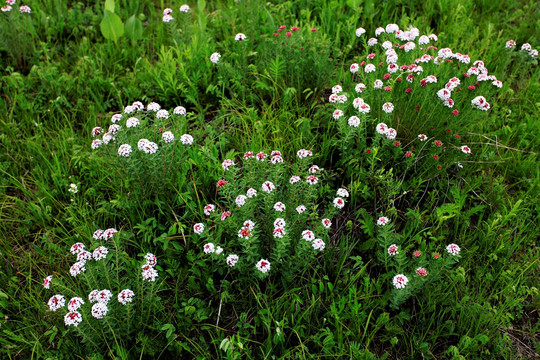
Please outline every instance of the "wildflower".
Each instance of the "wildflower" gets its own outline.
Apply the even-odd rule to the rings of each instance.
[[[99,261],[100,260],[105,259],[108,253],[109,252],[107,248],[103,246],[100,246],[94,250],[93,255],[92,255],[95,261]]]
[[[332,87],[332,93],[334,94],[338,94],[342,92],[342,87],[340,85],[336,85]]]
[[[392,113],[394,109],[394,105],[392,103],[388,102],[384,104],[383,104],[382,108],[384,112],[388,113]]]
[[[214,253],[215,251],[215,247],[213,243],[207,243],[203,246],[204,252],[204,253],[208,254],[210,253]]]
[[[85,265],[85,261],[79,261],[70,267],[70,273],[74,278],[82,272],[86,271]]]
[[[131,105],[129,105],[124,108],[124,113],[126,114],[130,114],[136,111],[137,109]]]
[[[102,140],[103,138],[103,143],[107,144],[111,141],[116,139],[114,138],[112,133],[109,132],[104,134]]]
[[[95,289],[89,293],[88,298],[91,304],[92,303],[98,301],[97,298],[99,291],[100,290]]]
[[[495,87],[501,88],[503,87],[503,83],[499,80],[494,80],[492,83],[492,85],[497,86]]]
[[[397,274],[393,279],[393,285],[398,289],[404,289],[408,282],[408,278],[405,275],[401,274]]]
[[[437,169],[440,170],[442,169],[442,166],[441,165],[437,165]]]
[[[109,228],[109,229],[104,230],[101,236],[101,239],[106,240],[108,240],[112,238],[118,232],[117,230],[113,228]]]
[[[167,131],[162,134],[162,140],[166,143],[172,143],[170,142],[174,141],[174,134],[172,132],[168,131]]]
[[[150,253],[147,253],[144,257],[146,261],[145,265],[153,267],[154,266],[157,264],[157,258],[154,254]]]
[[[223,251],[223,248],[219,246],[216,248],[215,254],[216,252],[216,255],[220,255]]]
[[[383,87],[383,83],[380,79],[376,79],[378,80],[375,80],[374,85],[374,89],[381,89]]]
[[[245,158],[246,160],[254,158],[254,153],[251,151],[247,151],[249,152],[245,152],[244,156],[244,160]]]
[[[96,301],[102,303],[107,304],[110,300],[112,297],[112,293],[110,290],[104,289],[105,290],[98,291],[96,295],[95,294]]]
[[[255,189],[251,188],[249,189],[248,189],[246,194],[248,198],[252,198],[257,196],[257,191]]]
[[[80,322],[82,322],[82,314],[76,311],[71,311],[64,316],[64,321],[66,326],[70,326],[72,325],[76,327],[78,326]]]
[[[238,235],[238,237],[248,239],[251,235],[251,229],[247,227],[243,227],[239,230]]]
[[[366,85],[362,83],[360,83],[355,86],[355,91],[359,93],[361,93],[366,89]]]
[[[413,155],[412,152],[408,151],[407,151],[405,155],[407,158],[413,157],[411,156]]]
[[[438,155],[433,155],[433,159],[438,160],[439,156],[438,158]]]
[[[434,143],[435,146],[440,147],[443,145],[441,141],[439,140],[435,140]]]
[[[451,94],[451,92],[447,89],[440,89],[437,93],[438,97],[442,100],[444,101],[450,98]]]
[[[358,109],[359,112],[362,113],[366,114],[370,112],[370,106],[368,104],[364,103],[365,104],[361,104]]]
[[[387,33],[394,33],[398,31],[399,31],[399,26],[396,24],[388,24],[385,29]]]
[[[285,204],[282,203],[282,202],[278,202],[274,204],[274,210],[279,212],[283,212],[286,209]]]
[[[330,228],[332,224],[331,220],[327,218],[323,218],[325,219],[322,219],[322,225],[326,228]]]
[[[149,141],[148,141],[144,143],[143,150],[146,154],[154,154],[156,153],[158,149],[158,145],[156,143]]]
[[[316,250],[318,250],[323,251],[325,248],[325,244],[323,240],[321,239],[315,239],[312,244],[313,248]]]
[[[179,10],[181,11],[179,12],[188,13],[190,9],[190,8],[187,4],[185,4],[181,6]]]
[[[128,144],[124,144],[120,146],[118,150],[118,153],[120,156],[129,157],[130,153],[131,155],[132,150],[131,146]]]
[[[275,165],[275,164],[279,163],[283,163],[283,158],[279,155],[275,155],[271,158],[270,162]]]
[[[241,41],[246,39],[247,37],[242,33],[238,33],[235,37],[235,41]]]
[[[2,12],[8,12],[12,10],[12,7],[8,5],[6,5],[1,8]]]
[[[210,60],[212,63],[217,64],[218,63],[221,56],[219,53],[216,52],[214,53],[210,56]]]
[[[364,104],[364,100],[363,99],[358,97],[353,100],[353,107],[357,109],[363,104]]]
[[[365,73],[370,73],[375,71],[376,70],[375,65],[371,64],[367,64],[364,68]]]
[[[225,171],[229,170],[230,167],[235,165],[236,164],[232,161],[234,160],[226,159],[222,164],[223,170]]]
[[[470,148],[468,146],[464,145],[465,146],[461,146],[461,148],[460,148],[462,152],[466,154],[470,154],[471,152]]]
[[[418,137],[420,141],[425,141],[427,140],[427,136],[424,134],[419,134]]]
[[[279,227],[274,229],[273,234],[274,238],[283,238],[283,237],[286,233],[285,229],[283,228],[279,228]]]
[[[174,108],[173,113],[177,115],[187,116],[186,115],[187,113],[185,108],[181,106],[178,106]]]
[[[221,216],[221,221],[223,221],[227,219],[227,218],[231,216],[231,212],[230,211],[226,211],[222,213]]]
[[[384,226],[390,221],[389,218],[385,217],[380,217],[377,221],[377,225],[380,226]]]
[[[446,249],[449,254],[454,255],[454,256],[459,254],[460,250],[460,247],[458,245],[454,244],[449,244]]]
[[[107,304],[98,302],[92,306],[91,312],[93,317],[97,319],[102,319],[108,312]]]
[[[215,211],[215,205],[211,204],[207,204],[204,208],[204,210],[203,210],[205,215],[208,216],[213,212]]]
[[[141,151],[143,151],[144,148],[149,141],[150,140],[144,139],[140,139],[137,144],[138,149]]]
[[[51,275],[47,276],[47,277],[43,279],[43,287],[46,289],[50,289],[51,281],[52,283],[52,277],[54,276]]]
[[[388,249],[388,251],[387,249],[389,255],[393,256],[399,254],[398,250],[398,246],[394,244],[392,244]]]
[[[346,95],[339,95],[337,99],[337,102],[342,104],[346,103],[348,99]]]
[[[156,112],[161,109],[161,107],[158,103],[154,102],[150,102],[147,106],[147,111],[151,111]]]
[[[301,214],[307,210],[307,209],[304,205],[300,205],[296,207],[296,212],[297,210],[298,214]]]
[[[91,148],[94,150],[97,149],[102,146],[103,142],[102,140],[96,139],[97,140],[93,140],[91,144]]]
[[[21,5],[19,11],[22,13],[27,13],[27,14],[31,13],[31,9],[30,7],[26,5]]]
[[[387,138],[387,139],[391,140],[395,139],[397,135],[397,131],[395,129],[391,128],[389,128],[386,132],[385,134]],[[400,145],[396,145],[396,143],[393,145],[398,146]]]
[[[112,133],[112,135],[116,135],[122,128],[120,125],[116,124],[111,124],[113,125],[109,126],[109,130],[107,132],[109,133],[109,137]],[[108,144],[110,140],[111,139],[107,140],[107,144]],[[103,137],[106,137],[104,136],[108,134],[103,134]]]
[[[266,153],[262,152],[261,152],[257,154],[256,153],[256,157],[257,161],[264,161],[268,155]]]
[[[378,42],[376,38],[370,38],[367,43],[367,45],[371,47],[377,44]]]
[[[271,193],[275,188],[275,185],[271,182],[267,181],[262,184],[262,191],[267,193]]]
[[[216,183],[216,187],[219,188],[223,187],[226,183],[227,185],[227,181],[223,179],[221,179]]]
[[[528,43],[524,43],[521,48],[522,51],[530,51],[532,50],[532,46]]]
[[[313,155],[311,151],[309,150],[304,149],[300,149],[297,153],[298,158],[301,159],[305,158],[309,156],[310,158]]]
[[[344,207],[345,203],[343,199],[339,197],[336,197],[333,201],[334,207],[336,207],[338,209],[342,209]]]
[[[242,195],[238,195],[235,201],[238,207],[245,205],[247,197],[248,196]]]
[[[162,19],[163,22],[168,23],[174,19],[171,15],[164,15]]]
[[[157,270],[154,269],[154,267],[146,265],[143,265],[142,268],[142,276],[143,280],[154,281],[158,277],[158,273]]]
[[[317,177],[313,175],[309,175],[306,180],[309,185],[316,185],[318,183],[318,179]]]
[[[448,99],[444,101],[443,104],[448,107],[451,108],[454,106],[454,100],[452,99]]]
[[[516,46],[516,42],[513,40],[508,40],[505,45],[505,48],[510,49],[510,48],[514,48]]]
[[[261,259],[256,265],[257,269],[263,273],[265,273],[269,271],[271,267],[271,266],[269,261],[265,259]]]
[[[124,289],[118,294],[117,298],[118,302],[125,306],[127,303],[131,303],[133,300],[133,298],[135,295],[133,291],[129,289]]]
[[[360,27],[361,28],[356,29],[356,36],[359,37],[366,33],[366,30],[364,28]]]
[[[173,11],[173,10],[169,8],[165,8],[167,9],[164,9],[163,14],[163,16],[168,15],[170,15]]]
[[[360,119],[356,116],[351,116],[348,120],[348,122],[349,126],[354,127],[358,127],[360,123]]]
[[[534,49],[530,51],[529,54],[530,56],[534,58],[538,57],[538,50],[536,49]]]
[[[48,305],[50,309],[50,311],[55,311],[65,306],[65,300],[64,296],[58,294],[51,297],[48,302]]]
[[[80,261],[85,262],[92,259],[92,255],[89,251],[83,250],[81,250],[77,255],[77,261]]]
[[[239,259],[238,255],[232,254],[228,256],[227,255],[226,261],[227,265],[231,266],[229,267],[234,267],[238,261]]]
[[[68,310],[72,312],[77,310],[85,303],[83,299],[79,297],[75,297],[71,299],[70,300],[68,303]]]
[[[417,250],[417,252],[416,250],[413,254],[414,257],[419,258],[421,256],[421,252]]]
[[[200,235],[203,233],[204,229],[204,224],[200,223],[196,223],[198,224],[193,225],[193,231],[195,234]],[[212,211],[214,211],[213,208]],[[210,215],[209,212],[208,215]],[[213,204],[212,206],[214,206]]]
[[[358,72],[359,68],[359,65],[356,63],[354,63],[350,65],[350,72],[354,74]]]
[[[386,134],[387,130],[388,130],[388,126],[384,123],[378,123],[376,127],[376,132],[382,135]]]

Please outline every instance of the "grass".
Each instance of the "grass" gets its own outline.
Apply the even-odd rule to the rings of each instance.
[[[533,1],[383,2],[366,1],[204,2],[190,3],[190,14],[178,13],[179,4],[156,1],[131,2],[117,1],[115,11],[123,21],[135,14],[143,23],[143,37],[134,46],[126,36],[115,43],[104,39],[99,30],[104,4],[51,0],[28,3],[34,12],[24,19],[17,13],[1,14],[0,39],[0,228],[0,269],[0,355],[9,359],[251,358],[458,359],[534,359],[540,354],[538,271],[540,263],[538,244],[538,112],[540,88],[538,62],[516,51],[510,55],[503,50],[506,39],[538,45],[539,6]],[[392,22],[439,34],[439,43],[481,59],[506,86],[492,98],[492,109],[485,117],[466,120],[460,132],[475,152],[462,171],[439,174],[417,171],[398,177],[403,162],[377,162],[371,167],[365,154],[343,154],[339,129],[329,115],[333,108],[326,102],[332,86],[348,78],[348,65],[360,55],[354,32],[361,25],[372,35],[376,27]],[[268,279],[248,281],[225,271],[202,254],[200,241],[192,233],[193,224],[202,220],[202,207],[218,197],[214,185],[221,176],[220,162],[248,151],[279,149],[290,159],[300,147],[314,150],[317,165],[327,170],[329,186],[320,190],[321,197],[342,185],[352,193],[345,211],[335,218],[326,249],[312,264],[287,280],[274,273]],[[88,286],[65,273],[74,260],[68,249],[76,241],[89,243],[94,230],[110,226],[122,230],[123,248],[117,277],[135,282],[143,254],[151,252],[158,256],[159,285],[153,313],[140,306],[141,322],[126,332],[119,323],[105,337],[90,335],[85,342],[74,328],[67,328],[58,314],[49,312],[45,303],[52,294],[40,285],[47,274],[84,293]],[[166,110],[182,104],[189,110],[183,127],[197,140],[189,159],[170,158],[179,173],[166,196],[139,196],[135,181],[115,175],[118,164],[90,150],[92,127],[109,125],[110,116],[136,100],[159,102]],[[408,297],[398,309],[392,307],[391,274],[377,256],[380,246],[374,219],[383,214],[393,219],[393,232],[407,253],[420,248],[425,255],[444,252],[444,244],[454,242],[462,248],[460,262]],[[297,26],[302,30],[289,39],[272,35],[280,25]],[[164,7],[173,7],[176,23],[163,24],[160,15]],[[223,56],[216,67],[207,59],[216,50]],[[240,31],[249,39],[241,44],[232,39]],[[79,194],[68,193],[69,183],[77,183]]]

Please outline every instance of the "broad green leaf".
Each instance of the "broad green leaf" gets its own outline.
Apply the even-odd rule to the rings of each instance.
[[[132,15],[126,22],[124,27],[125,29],[126,36],[134,43],[140,39],[142,38],[143,29],[141,20],[140,20],[134,15]]]
[[[100,28],[103,36],[108,40],[112,40],[116,43],[119,38],[123,35],[124,31],[124,26],[119,16],[113,13],[108,10],[105,10],[103,19],[100,24]]]
[[[106,0],[105,3],[105,10],[114,13],[115,9],[115,1],[113,0]]]

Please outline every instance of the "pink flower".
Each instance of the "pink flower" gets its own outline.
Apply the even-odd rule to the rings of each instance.
[[[226,211],[222,213],[221,216],[221,220],[223,221],[227,219],[227,218],[231,216],[231,212],[230,211]]]
[[[387,252],[388,250],[389,255],[393,256],[398,254],[399,253],[398,250],[398,246],[394,244],[393,244],[388,248]]]
[[[420,276],[424,276],[423,277],[427,276],[427,272],[424,268],[420,267],[416,269],[416,274]]]

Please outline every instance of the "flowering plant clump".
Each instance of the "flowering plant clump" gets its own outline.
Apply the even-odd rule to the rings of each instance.
[[[191,146],[195,140],[187,131],[186,108],[178,106],[170,110],[162,109],[158,103],[152,102],[145,106],[138,101],[125,107],[122,113],[118,113],[111,116],[110,125],[96,126],[91,133],[93,139],[90,145],[100,157],[105,157],[107,161],[122,179],[131,180],[133,189],[144,195],[156,195],[164,197],[172,196],[178,177],[184,176],[190,166],[186,158],[190,156]]]
[[[448,272],[455,263],[459,261],[461,248],[455,244],[448,244],[442,252],[429,255],[430,251],[426,244],[420,243],[420,247],[405,242],[400,234],[396,233],[390,218],[382,216],[376,220],[378,249],[376,253],[379,263],[383,265],[386,273],[383,277],[387,281],[390,292],[390,307],[397,308],[412,296],[418,294],[424,286],[438,280]]]
[[[125,276],[136,271],[132,266],[133,262],[123,250],[119,232],[113,228],[104,230],[98,229],[93,234],[89,242],[76,242],[68,249],[75,261],[69,268],[70,276],[50,275],[43,278],[43,288],[54,294],[48,300],[47,305],[51,313],[59,313],[66,327],[76,328],[78,333],[89,344],[96,345],[102,342],[106,343],[111,336],[128,341],[131,337],[130,333],[140,328],[156,308],[155,295],[159,285],[155,285],[158,274],[156,270],[157,260],[154,255],[147,253],[140,277]]]
[[[340,145],[343,152],[348,153],[353,148],[362,154],[367,153],[374,157],[381,152],[388,152],[396,161],[416,165],[420,159],[426,160],[432,169],[442,170],[447,167],[457,165],[458,161],[474,151],[463,140],[459,132],[469,119],[481,117],[491,109],[493,94],[503,87],[503,83],[488,71],[488,67],[483,61],[474,59],[453,49],[440,47],[436,34],[421,35],[419,29],[400,30],[396,24],[389,24],[385,28],[379,27],[371,39],[361,27],[357,32],[363,53],[350,66],[350,75],[340,84],[333,87],[328,101],[334,105],[332,116],[338,123],[340,134]]]
[[[265,152],[246,152],[241,162],[237,160],[227,159],[222,162],[223,178],[217,182],[218,193],[217,204],[207,204],[203,210],[206,220],[194,226],[194,232],[200,239],[202,251],[225,268],[229,268],[240,274],[262,278],[275,274],[291,277],[295,272],[316,260],[319,254],[325,250],[331,240],[329,234],[333,220],[346,203],[348,191],[340,188],[323,211],[318,197],[325,175],[325,171],[312,163],[313,152],[303,149],[298,151],[296,161],[289,163],[283,157],[280,151]]]

